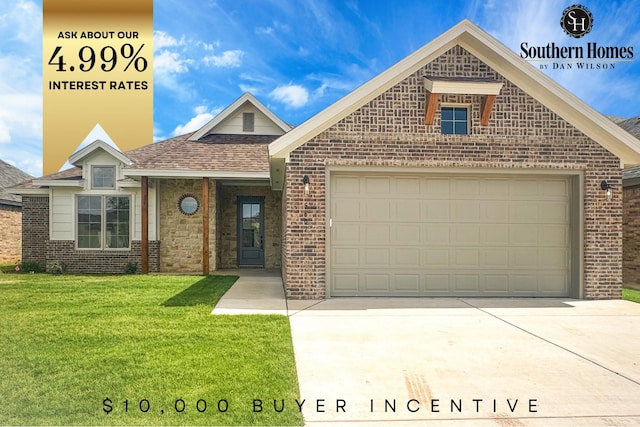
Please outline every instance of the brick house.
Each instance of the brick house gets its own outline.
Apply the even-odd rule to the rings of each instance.
[[[13,166],[1,160],[0,161],[0,264],[20,261],[21,255],[22,204],[21,197],[7,192],[6,188],[10,187],[33,178],[33,177]]]
[[[24,257],[42,257],[43,262],[59,261],[78,271],[120,271],[126,262],[139,262],[143,271],[206,273],[224,267],[281,268],[287,297],[304,299],[351,296],[547,296],[589,298],[620,298],[622,277],[622,167],[640,164],[639,141],[575,97],[482,30],[465,20],[296,128],[291,128],[247,93],[199,131],[123,153],[98,141],[69,158],[76,168],[36,180],[22,188],[25,210]]]

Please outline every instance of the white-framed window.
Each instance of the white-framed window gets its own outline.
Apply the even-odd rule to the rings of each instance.
[[[254,132],[254,124],[255,116],[253,112],[244,112],[243,115],[243,132]]]
[[[97,189],[115,189],[116,177],[116,170],[115,166],[92,166],[91,170],[92,172],[92,188]]]
[[[462,135],[469,134],[470,127],[469,124],[469,110],[468,106],[445,106],[447,105],[441,107],[441,134],[451,134]]]
[[[131,221],[131,196],[83,195],[77,195],[76,238],[77,249],[130,249]]]

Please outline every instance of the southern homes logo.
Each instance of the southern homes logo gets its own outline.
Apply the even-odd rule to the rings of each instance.
[[[600,70],[605,69],[615,69],[619,62],[633,62],[634,55],[633,46],[606,46],[593,42],[589,42],[585,45],[571,46],[558,45],[554,42],[550,42],[545,45],[532,46],[526,41],[520,44],[520,57],[533,62],[541,62],[540,69],[568,69]],[[563,11],[560,21],[560,26],[569,37],[576,38],[581,38],[592,30],[594,23],[593,15],[587,8],[581,5],[572,5]]]

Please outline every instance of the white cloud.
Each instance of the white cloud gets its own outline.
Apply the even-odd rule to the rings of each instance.
[[[9,131],[9,127],[0,119],[0,144],[4,143],[8,143],[11,142],[11,136]]]
[[[244,52],[241,50],[228,50],[219,55],[208,56],[204,57],[204,63],[207,65],[212,65],[218,67],[224,67],[229,68],[240,67],[242,58],[244,56]]]
[[[261,35],[265,35],[272,36],[274,33],[274,28],[272,27],[257,27],[255,30],[256,34]]]
[[[218,114],[222,111],[222,107],[211,109],[211,110],[206,106],[198,106],[194,108],[195,116],[188,122],[186,124],[177,126],[174,130],[172,134],[174,136],[182,135],[188,133],[196,131],[200,129],[210,121]]]
[[[249,92],[255,95],[259,94],[260,91],[258,87],[244,84],[240,83],[239,86],[240,90],[244,93],[245,92]]]
[[[156,51],[164,48],[177,46],[181,43],[175,38],[167,33],[163,31],[154,31],[153,36],[154,48]]]
[[[274,99],[284,103],[293,108],[299,108],[307,104],[309,97],[308,90],[299,85],[290,84],[285,86],[280,86],[273,90],[270,95]]]
[[[11,39],[17,40],[24,43],[32,43],[41,38],[42,16],[41,8],[33,2],[24,0],[18,0],[14,5],[12,9],[0,15],[0,28],[11,29]],[[6,31],[0,31],[3,33]]]
[[[154,72],[159,74],[180,73],[185,73],[189,71],[188,65],[191,61],[187,59],[182,59],[179,53],[166,50],[154,57]]]

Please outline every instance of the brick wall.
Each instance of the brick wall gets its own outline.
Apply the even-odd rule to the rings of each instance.
[[[264,243],[265,255],[265,268],[277,268],[281,266],[281,213],[282,205],[280,192],[273,191],[267,186],[262,187],[256,186],[219,186],[219,237],[218,247],[219,259],[219,268],[237,268],[237,196],[258,197],[265,197],[264,223],[265,227]]]
[[[46,241],[47,253],[47,270],[51,272],[51,265],[56,262],[64,265],[65,272],[74,273],[89,273],[93,274],[108,273],[112,273],[117,274],[125,272],[125,268],[128,263],[137,263],[138,272],[141,266],[141,241],[132,241],[130,250],[125,251],[105,250],[75,250],[75,241]],[[149,241],[149,272],[159,272],[159,241]]]
[[[21,260],[22,220],[21,207],[17,206],[6,205],[0,204],[0,264],[5,263],[11,263]]]
[[[625,187],[623,191],[623,283],[629,283],[636,282],[640,277],[640,186],[635,186],[631,187]]]
[[[134,261],[140,268],[141,262],[140,241],[132,241],[130,251],[112,251],[76,250],[74,241],[49,241],[49,197],[23,196],[22,261],[35,261],[46,267],[49,271],[52,264],[56,262],[65,265],[65,271],[71,273],[124,273],[126,264]],[[159,272],[159,241],[149,241],[149,268],[151,272]]]
[[[22,230],[22,261],[36,261],[45,267],[46,261],[47,242],[49,238],[49,198],[38,196],[22,196],[22,213],[23,217]]]
[[[325,274],[325,183],[327,166],[380,166],[482,168],[571,169],[584,173],[584,297],[589,298],[620,298],[622,274],[622,201],[620,160],[459,46],[457,46],[291,153],[287,167],[286,194],[286,232],[284,238],[283,259],[287,261],[284,276],[288,298],[325,298],[326,279]],[[426,75],[445,77],[485,77],[504,81],[504,86],[497,98],[488,127],[479,126],[482,96],[441,95],[434,125],[424,125],[425,93],[422,77]],[[462,103],[471,105],[471,135],[443,135],[440,131],[440,107],[443,103]],[[599,186],[605,178],[616,190],[608,201]],[[308,175],[312,183],[310,196],[304,196],[301,183],[303,175]]]

